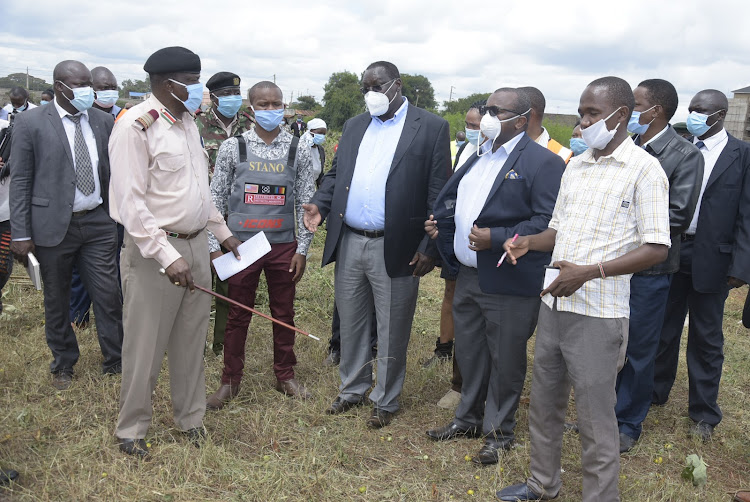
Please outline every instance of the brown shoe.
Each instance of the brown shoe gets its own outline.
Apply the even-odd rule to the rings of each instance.
[[[742,490],[737,492],[736,491],[734,501],[739,502],[750,502],[750,490],[748,491]]]
[[[56,372],[58,373],[53,373],[52,386],[56,389],[60,391],[67,390],[70,386],[72,382],[72,374],[65,372]]]
[[[288,396],[294,397],[305,400],[312,398],[312,395],[307,391],[303,385],[298,382],[295,378],[285,381],[277,380],[276,386],[276,390]]]
[[[239,382],[237,385],[222,384],[216,392],[207,398],[206,403],[207,410],[220,410],[232,399],[238,395],[240,388]]]
[[[374,407],[371,416],[367,419],[366,423],[368,427],[375,428],[381,428],[390,424],[392,420],[394,413]]]

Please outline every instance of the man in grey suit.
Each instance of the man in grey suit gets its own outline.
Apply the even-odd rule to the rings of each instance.
[[[80,350],[68,317],[72,269],[75,263],[93,300],[99,341],[104,358],[102,368],[105,374],[121,372],[122,322],[122,305],[119,295],[115,260],[117,241],[116,223],[109,217],[107,196],[110,176],[108,152],[108,142],[113,123],[112,115],[91,108],[94,99],[91,72],[79,61],[63,61],[56,66],[53,73],[55,98],[50,106],[39,107],[17,117],[11,153],[14,167],[10,190],[11,249],[18,260],[25,264],[31,251],[39,260],[44,285],[45,325],[46,339],[54,358],[50,365],[54,387],[62,391],[70,386]]]
[[[369,65],[363,76],[361,89],[369,112],[347,120],[332,166],[310,203],[305,205],[305,225],[313,232],[325,217],[329,216],[323,264],[336,261],[335,281],[336,299],[341,321],[340,393],[327,412],[339,414],[363,402],[365,393],[372,385],[372,369],[370,335],[372,311],[376,313],[378,332],[377,384],[370,395],[374,407],[367,426],[378,428],[389,424],[399,407],[398,398],[402,389],[406,367],[406,354],[416,303],[419,278],[431,270],[438,255],[435,245],[424,233],[423,224],[451,170],[448,123],[444,119],[409,104],[401,92],[402,85],[398,69],[392,63],[380,61]]]

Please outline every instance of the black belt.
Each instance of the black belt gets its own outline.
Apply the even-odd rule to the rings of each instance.
[[[92,212],[99,208],[99,206],[98,205],[95,209],[76,211],[72,212],[72,217],[80,217]]]
[[[693,241],[695,238],[695,234],[690,234],[684,233],[682,234],[681,235],[681,241]]]
[[[177,238],[187,240],[193,239],[203,232],[203,229],[202,229],[195,232],[187,234],[183,233],[173,232],[165,230],[167,237]]]
[[[347,225],[345,226],[352,232],[359,235],[371,238],[378,238],[384,236],[384,230],[376,231],[372,231],[357,229]]]

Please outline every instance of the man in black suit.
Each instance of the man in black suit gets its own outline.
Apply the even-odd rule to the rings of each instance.
[[[554,208],[565,163],[560,157],[532,141],[526,133],[531,104],[527,96],[518,89],[503,88],[495,91],[482,111],[482,134],[491,139],[452,176],[436,200],[434,214],[425,224],[425,230],[437,243],[443,263],[451,275],[457,277],[453,302],[453,322],[462,328],[455,335],[455,356],[462,376],[461,399],[453,420],[445,426],[426,431],[433,440],[445,440],[460,436],[485,437],[485,444],[472,461],[478,464],[498,463],[500,451],[510,449],[514,442],[515,415],[526,375],[527,343],[536,326],[545,267],[550,262],[551,252],[535,252],[528,262],[499,266],[505,240],[516,235],[530,235],[546,230]]]
[[[298,116],[295,122],[291,124],[291,129],[294,136],[299,137],[307,130],[307,124],[303,122],[302,116]]]
[[[689,106],[688,128],[695,137],[693,141],[704,157],[705,165],[698,203],[690,225],[681,237],[680,268],[672,277],[665,317],[655,366],[653,404],[664,404],[667,400],[676,376],[681,336],[686,315],[689,311],[687,358],[689,382],[689,416],[694,422],[691,433],[707,441],[723,416],[717,401],[723,362],[723,311],[729,289],[739,287],[750,281],[750,146],[728,134],[723,126],[728,107],[727,98],[721,91],[708,89],[695,95]]]
[[[404,381],[407,349],[415,308],[420,277],[432,270],[438,254],[435,246],[424,233],[423,225],[450,171],[449,125],[445,120],[410,104],[402,95],[402,84],[398,70],[392,63],[380,61],[370,65],[364,73],[361,87],[369,112],[347,120],[331,169],[324,178],[318,191],[306,207],[305,224],[312,232],[328,216],[327,236],[323,257],[323,265],[336,261],[335,293],[341,321],[340,393],[327,412],[337,414],[363,402],[365,393],[372,384],[372,364],[370,347],[371,313],[375,310],[378,323],[378,382],[369,397],[375,406],[366,424],[376,428],[388,425],[399,406],[398,400]]]
[[[113,116],[91,107],[94,100],[91,72],[79,61],[63,61],[54,68],[55,101],[48,106],[40,107],[18,116],[15,126],[12,151],[14,169],[10,190],[10,205],[12,238],[11,249],[16,257],[25,264],[31,251],[39,260],[44,285],[45,327],[47,341],[54,358],[50,366],[54,386],[61,390],[69,387],[79,355],[78,343],[68,318],[72,269],[76,264],[86,288],[93,298],[99,341],[104,358],[102,368],[104,373],[121,373],[122,321],[122,305],[117,282],[116,263],[117,232],[115,222],[109,217],[108,208],[109,167],[108,142],[113,125]]]

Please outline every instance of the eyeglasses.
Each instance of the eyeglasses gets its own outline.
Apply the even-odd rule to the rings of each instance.
[[[367,92],[371,91],[375,92],[382,93],[387,91],[387,87],[384,91],[384,87],[388,84],[395,81],[397,79],[393,79],[391,80],[386,82],[380,85],[377,85],[369,87],[364,86],[360,87],[360,91],[363,95],[367,94]]]
[[[503,108],[495,106],[486,106],[486,105],[479,108],[480,115],[484,115],[487,113],[489,113],[491,117],[495,117],[503,112],[513,113],[515,115],[523,115],[525,114],[516,111]]]

